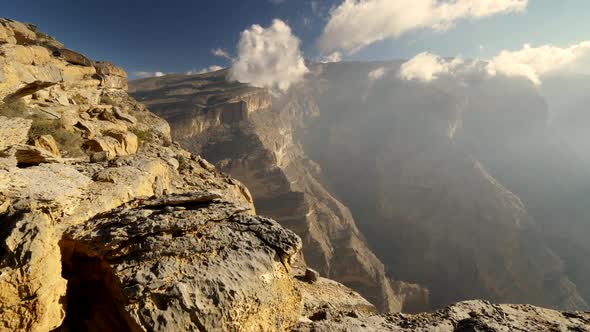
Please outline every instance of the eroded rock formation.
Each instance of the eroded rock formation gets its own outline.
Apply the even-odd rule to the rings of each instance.
[[[292,261],[301,248],[301,239],[272,220],[254,216],[253,198],[242,184],[218,172],[211,164],[171,143],[168,124],[126,95],[125,72],[109,64],[90,65],[72,52],[53,54],[43,45],[38,45],[27,25],[1,20],[3,34],[26,34],[30,39],[14,38],[0,45],[3,80],[0,84],[1,113],[11,129],[2,130],[2,152],[0,160],[0,219],[3,225],[0,234],[0,331],[97,330],[135,331],[144,330],[286,330],[297,321],[301,298],[289,273]],[[76,151],[83,152],[80,156],[59,158],[58,151]],[[52,135],[30,136],[41,130],[49,131]],[[52,84],[35,84],[35,89],[29,89],[31,82],[52,82]],[[56,148],[49,137],[57,137],[58,152]],[[30,60],[18,54],[30,54]]]

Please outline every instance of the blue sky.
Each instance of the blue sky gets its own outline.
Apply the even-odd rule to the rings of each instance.
[[[327,22],[330,8],[339,5],[343,0],[283,0],[280,4],[269,0],[169,0],[165,1],[109,0],[95,1],[51,0],[21,1],[13,0],[0,2],[0,16],[37,24],[41,30],[55,36],[69,48],[80,51],[97,60],[109,60],[121,66],[130,73],[142,71],[153,72],[157,71],[181,73],[214,65],[228,65],[227,61],[211,54],[211,49],[222,48],[234,55],[241,32],[253,24],[269,26],[274,18],[282,19],[302,41],[302,50],[305,58],[315,58],[319,55],[317,40]],[[460,20],[447,31],[415,30],[398,37],[377,42],[345,58],[352,60],[368,60],[410,58],[418,53],[427,51],[446,56],[461,56],[469,58],[491,58],[503,49],[519,49],[524,44],[551,44],[563,47],[590,39],[590,0],[530,0],[525,12],[496,15],[476,20]]]

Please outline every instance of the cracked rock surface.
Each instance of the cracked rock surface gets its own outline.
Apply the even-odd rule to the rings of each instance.
[[[317,332],[352,331],[384,331],[407,332],[413,331],[424,332],[436,331],[441,332],[501,332],[524,331],[531,332],[554,331],[577,331],[581,332],[590,331],[590,312],[567,313],[526,305],[499,305],[484,301],[467,301],[455,304],[439,311],[414,315],[400,314],[393,314],[382,316],[360,312],[332,309],[315,321],[311,320],[301,320],[294,331],[302,332],[313,331]]]
[[[108,300],[119,308],[119,315],[110,326],[104,316],[95,316],[96,311],[80,293],[94,293],[96,289],[86,289],[83,285],[68,291],[68,305],[79,307],[78,300],[85,308],[68,327],[72,330],[87,330],[97,326],[109,329],[115,327],[131,330],[184,331],[271,331],[286,330],[295,320],[300,298],[287,271],[291,258],[300,250],[301,241],[294,233],[283,228],[273,220],[261,217],[241,215],[246,209],[221,200],[214,193],[196,192],[191,194],[173,195],[154,199],[132,201],[125,206],[97,216],[88,222],[68,228],[61,243],[64,262],[98,261],[109,268],[104,273],[117,282],[100,284],[105,293],[123,294],[125,298]],[[71,280],[84,279],[84,275],[74,269],[66,272]]]

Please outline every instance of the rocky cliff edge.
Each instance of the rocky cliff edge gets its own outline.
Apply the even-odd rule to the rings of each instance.
[[[0,217],[0,331],[90,330],[102,331],[183,330],[286,330],[296,322],[301,301],[291,271],[291,262],[301,249],[301,239],[272,220],[256,216],[249,191],[237,181],[220,173],[206,161],[183,150],[171,142],[168,124],[126,95],[126,73],[112,64],[92,61],[83,55],[70,50],[30,25],[2,18],[0,22]]]

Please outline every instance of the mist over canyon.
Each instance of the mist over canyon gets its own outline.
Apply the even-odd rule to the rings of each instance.
[[[203,75],[170,75],[131,82],[130,93],[171,124],[173,137],[191,152],[198,153],[250,187],[259,213],[273,217],[303,237],[306,260],[313,267],[360,292],[384,310],[395,308],[412,312],[439,308],[458,301],[477,298],[506,303],[528,303],[565,310],[588,310],[590,266],[585,258],[589,252],[587,212],[590,176],[583,150],[584,140],[574,141],[575,132],[556,119],[566,118],[555,105],[559,100],[525,78],[465,73],[426,82],[402,78],[404,61],[308,64],[311,73],[283,95],[229,81],[226,69]],[[584,110],[571,106],[568,113],[579,114]],[[563,77],[567,83],[581,78]]]

